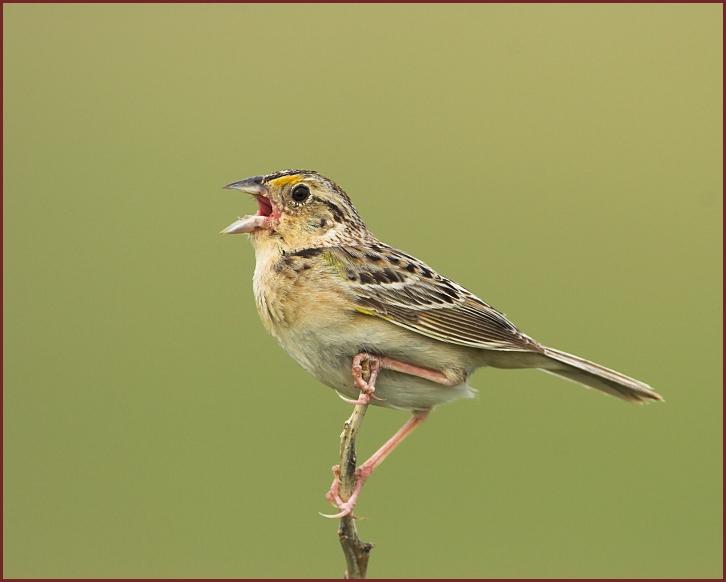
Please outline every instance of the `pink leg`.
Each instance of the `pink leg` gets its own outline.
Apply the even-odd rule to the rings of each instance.
[[[390,358],[376,356],[364,353],[359,353],[353,358],[352,373],[355,385],[363,392],[358,400],[343,399],[352,404],[369,404],[372,398],[376,398],[375,394],[375,385],[380,369],[388,369],[418,377],[447,386],[455,386],[461,381],[456,378],[450,378],[443,373],[432,369],[418,366]],[[427,416],[429,411],[414,411],[412,417],[382,446],[364,463],[356,470],[357,480],[353,491],[348,501],[343,501],[340,497],[340,469],[338,465],[333,467],[334,478],[330,488],[326,495],[327,500],[338,507],[341,511],[334,515],[325,515],[325,517],[338,518],[350,514],[355,506],[363,485],[373,472],[387,457]],[[370,376],[367,382],[362,377],[362,364],[366,360],[370,365]]]
[[[441,372],[429,368],[421,367],[396,360],[391,358],[383,357],[381,360],[381,367],[387,369],[419,377],[442,385],[453,386],[458,384],[461,381],[457,379],[451,379]]]
[[[334,515],[325,515],[325,517],[338,518],[348,515],[353,511],[360,493],[365,482],[373,472],[388,456],[427,416],[429,411],[416,411],[410,419],[364,463],[356,470],[357,480],[353,491],[348,501],[343,501],[339,495],[339,468],[334,466],[334,480],[330,490],[326,496],[333,503],[342,511]]]

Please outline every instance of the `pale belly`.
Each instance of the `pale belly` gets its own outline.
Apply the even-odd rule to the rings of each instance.
[[[306,370],[326,385],[351,398],[356,398],[361,394],[353,382],[351,370],[353,356],[361,352],[383,355],[409,363],[441,371],[457,371],[464,381],[454,386],[447,386],[402,373],[386,370],[381,371],[376,384],[376,395],[382,400],[373,400],[375,405],[406,409],[424,409],[462,398],[472,398],[476,391],[467,384],[469,375],[477,365],[481,365],[479,350],[447,344],[410,331],[378,318],[365,315],[351,314],[340,317],[334,322],[327,318],[327,325],[316,324],[313,317],[307,325],[275,330],[275,335],[283,348]]]

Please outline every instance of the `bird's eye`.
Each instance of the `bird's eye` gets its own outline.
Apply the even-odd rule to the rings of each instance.
[[[309,189],[306,185],[300,184],[293,188],[292,193],[292,197],[294,201],[299,202],[303,202],[309,197],[310,193]]]

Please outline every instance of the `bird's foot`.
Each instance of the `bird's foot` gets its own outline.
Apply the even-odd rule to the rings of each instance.
[[[365,464],[355,471],[356,481],[353,490],[348,500],[343,500],[340,496],[340,466],[336,464],[333,468],[334,479],[329,490],[326,494],[326,499],[340,511],[335,514],[324,514],[320,513],[321,516],[332,519],[336,519],[351,515],[357,503],[358,497],[365,482],[372,472],[372,468],[368,468]]]
[[[360,353],[353,357],[352,372],[355,386],[361,391],[360,397],[355,400],[346,398],[341,396],[344,401],[353,405],[369,405],[372,399],[379,400],[384,400],[375,394],[375,383],[379,372],[381,368],[381,358],[367,353]],[[364,367],[368,377],[367,381],[363,379]]]

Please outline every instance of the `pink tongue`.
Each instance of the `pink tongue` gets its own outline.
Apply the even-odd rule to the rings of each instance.
[[[258,200],[259,209],[258,210],[257,215],[262,216],[270,216],[272,213],[272,205],[264,198],[260,197]]]
[[[220,234],[230,234],[249,233],[263,226],[266,219],[266,216],[256,215],[251,215],[240,218],[221,231]]]

